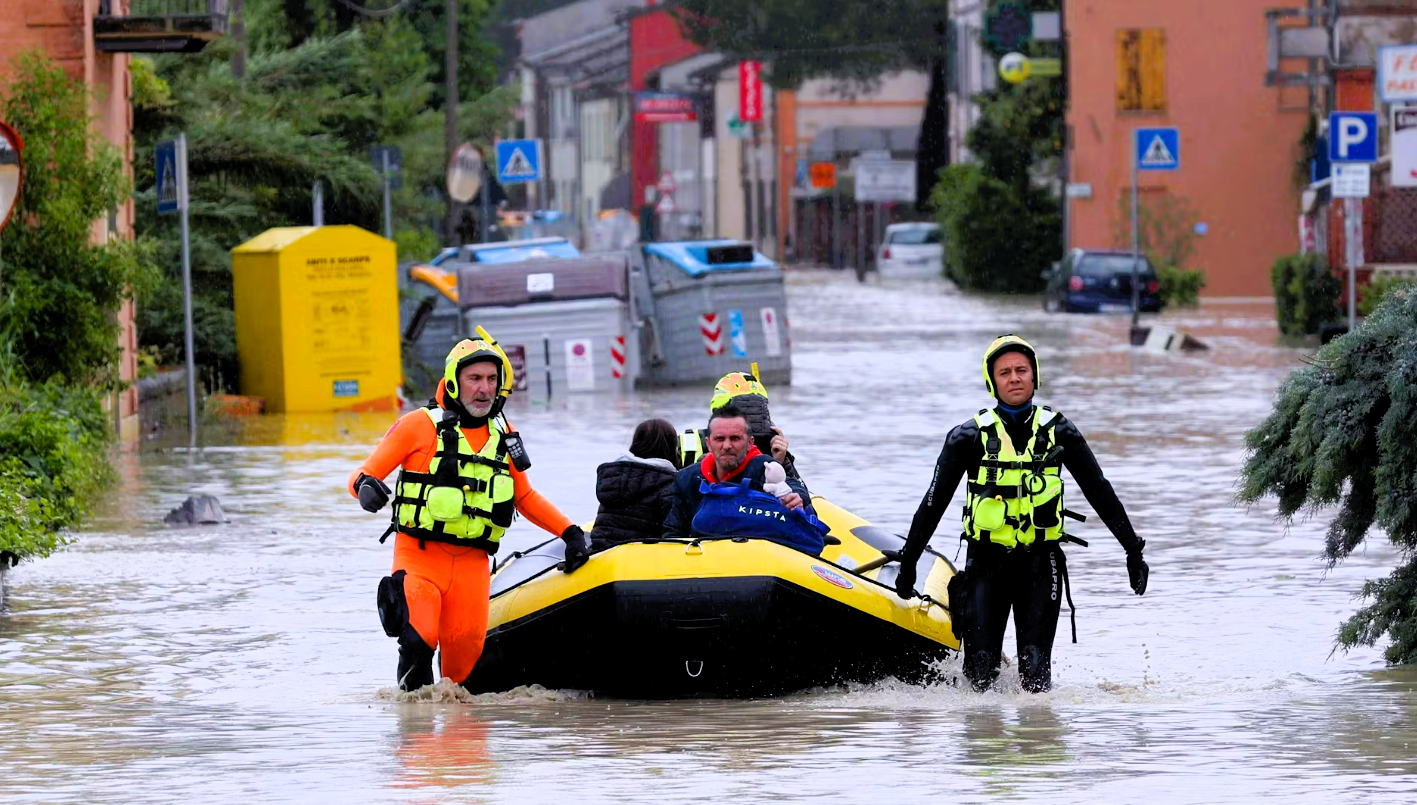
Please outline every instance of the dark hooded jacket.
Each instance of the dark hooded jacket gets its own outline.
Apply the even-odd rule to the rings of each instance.
[[[676,471],[671,462],[664,459],[644,459],[628,454],[616,460],[598,466],[596,494],[600,504],[591,536],[593,549],[600,550],[625,542],[659,538],[673,502],[673,490]]]

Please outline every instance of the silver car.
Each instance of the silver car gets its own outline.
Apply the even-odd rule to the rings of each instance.
[[[877,265],[882,275],[927,274],[940,274],[943,269],[943,248],[941,231],[938,224],[926,222],[892,224],[886,228],[883,240],[877,251]]]

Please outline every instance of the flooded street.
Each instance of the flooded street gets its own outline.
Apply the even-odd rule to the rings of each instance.
[[[764,701],[622,702],[542,689],[418,703],[394,700],[395,642],[382,635],[375,611],[375,584],[390,569],[391,545],[377,543],[387,515],[367,515],[344,490],[345,479],[393,420],[388,414],[264,417],[231,424],[216,443],[194,452],[152,445],[119,458],[122,483],[70,549],[10,571],[0,634],[0,800],[7,803],[326,802],[860,802],[1232,803],[1402,801],[1417,794],[1417,671],[1385,669],[1379,648],[1333,654],[1333,636],[1365,580],[1388,575],[1396,555],[1383,536],[1327,574],[1321,558],[1323,518],[1283,528],[1269,506],[1248,510],[1232,505],[1245,432],[1268,413],[1274,390],[1303,353],[1277,345],[1271,303],[1223,300],[1163,317],[1213,347],[1193,355],[1151,353],[1126,346],[1126,318],[1045,314],[1036,300],[966,297],[938,279],[894,279],[859,286],[849,271],[790,274],[794,386],[771,390],[773,417],[789,434],[804,480],[816,492],[895,532],[907,530],[947,431],[986,405],[979,355],[997,334],[1016,331],[1039,347],[1043,402],[1064,411],[1083,430],[1146,543],[1152,581],[1144,598],[1130,594],[1123,552],[1071,484],[1070,506],[1090,516],[1068,553],[1079,642],[1060,624],[1051,694],[1024,695],[1010,670],[1000,692],[900,686],[820,690]],[[594,467],[623,453],[636,422],[660,414],[682,428],[704,420],[709,388],[603,398],[573,397],[535,406],[514,397],[508,415],[526,436],[534,484],[578,523],[595,516]],[[162,526],[162,515],[195,492],[217,495],[232,522],[183,531]],[[954,558],[961,489],[932,544]],[[508,535],[513,549],[543,539],[524,519]]]

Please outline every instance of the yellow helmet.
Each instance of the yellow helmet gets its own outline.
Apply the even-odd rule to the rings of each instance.
[[[710,411],[716,410],[735,398],[746,395],[752,395],[761,396],[765,401],[768,397],[767,390],[754,374],[739,372],[734,372],[726,375],[717,382],[710,403]]]
[[[493,415],[502,408],[500,402],[511,394],[514,382],[513,369],[509,358],[497,343],[480,325],[477,329],[478,339],[463,339],[453,347],[446,358],[444,379],[446,387],[446,393],[456,400],[458,396],[458,375],[463,368],[473,363],[487,361],[498,364],[498,387],[497,394],[499,402]]]
[[[991,396],[997,396],[991,373],[993,363],[998,357],[1007,352],[1021,352],[1029,359],[1032,366],[1035,386],[1035,391],[1041,388],[1041,380],[1038,361],[1035,351],[1031,344],[1021,337],[1011,334],[1006,334],[994,340],[985,351],[982,364],[986,388]]]

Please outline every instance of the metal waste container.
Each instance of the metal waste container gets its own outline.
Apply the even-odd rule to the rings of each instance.
[[[618,391],[633,382],[637,356],[629,353],[626,339],[631,320],[627,254],[620,252],[568,258],[526,261],[499,265],[461,264],[457,267],[459,305],[466,334],[481,325],[500,343],[512,361],[516,372],[515,389],[537,400],[569,393]]]
[[[725,240],[648,243],[641,250],[643,262],[636,266],[635,290],[637,314],[649,326],[641,327],[641,346],[645,359],[638,385],[661,386],[713,383],[728,372],[744,370],[756,360],[764,382],[775,385],[791,383],[790,345],[787,331],[785,286],[782,268],[744,242]]]
[[[541,238],[532,240],[510,241],[446,248],[428,264],[413,264],[400,269],[400,314],[404,345],[404,370],[405,384],[415,398],[432,395],[444,369],[444,361],[451,348],[471,331],[462,329],[458,301],[458,276],[461,269],[472,265],[513,263],[527,260],[542,261],[551,258],[571,258],[579,256],[579,251],[564,238]]]

